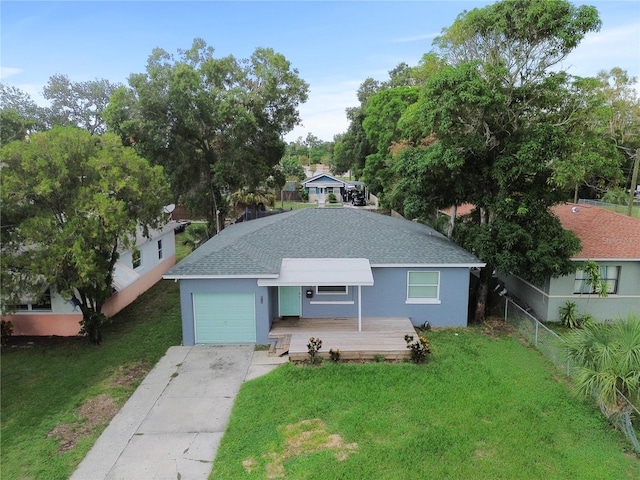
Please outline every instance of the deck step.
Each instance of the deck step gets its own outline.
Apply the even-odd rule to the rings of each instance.
[[[269,352],[269,356],[276,356],[281,357],[287,354],[289,350],[291,339],[291,334],[286,335],[277,337],[278,338],[277,342],[271,345]]]

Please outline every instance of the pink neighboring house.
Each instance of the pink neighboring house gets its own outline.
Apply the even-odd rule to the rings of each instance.
[[[150,231],[152,238],[148,239],[139,234],[137,240],[140,255],[135,257],[131,250],[122,252],[115,266],[113,286],[114,293],[104,306],[102,312],[110,318],[130,304],[157,282],[162,279],[162,275],[176,264],[175,249],[175,230],[179,225],[173,220],[159,230]],[[30,336],[74,336],[79,334],[82,315],[78,306],[55,291],[55,287],[51,287],[47,292],[47,298],[40,303],[27,303],[20,305],[14,314],[2,316],[2,320],[10,320],[14,326],[13,335]]]

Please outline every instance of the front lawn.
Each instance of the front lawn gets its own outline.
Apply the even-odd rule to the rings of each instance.
[[[232,416],[218,453],[210,479],[252,479],[275,478],[327,480],[339,479],[595,479],[640,478],[640,462],[627,446],[622,435],[611,428],[597,409],[574,396],[563,377],[545,358],[513,337],[489,338],[472,328],[466,330],[444,330],[429,332],[433,352],[427,365],[375,363],[367,364],[334,364],[326,362],[317,368],[287,364],[266,376],[244,384],[234,406]]]
[[[171,345],[179,345],[181,338],[179,291],[177,283],[161,281],[131,305],[118,314],[104,330],[104,341],[100,347],[91,346],[86,338],[14,338],[2,349],[1,380],[2,398],[1,455],[2,479],[66,479],[70,476],[113,416],[124,403],[147,373]]]
[[[307,208],[315,208],[317,205],[311,202],[298,202],[286,201],[282,202],[280,201],[276,201],[273,208],[277,210],[281,208],[285,211],[302,209]]]

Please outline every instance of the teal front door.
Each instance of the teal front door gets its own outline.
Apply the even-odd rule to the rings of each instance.
[[[301,287],[296,286],[294,287],[279,287],[279,314],[281,317],[286,316],[301,316]]]

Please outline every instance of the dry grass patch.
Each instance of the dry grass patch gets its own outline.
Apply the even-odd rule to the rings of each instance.
[[[86,401],[75,413],[79,420],[73,422],[61,423],[48,433],[47,437],[56,437],[60,439],[59,449],[61,453],[74,449],[80,440],[91,435],[97,426],[108,424],[120,409],[120,405],[108,393],[103,393]],[[137,382],[145,377],[149,369],[142,361],[130,366],[122,367],[113,378],[108,381],[108,386],[130,388]]]
[[[60,441],[59,448],[59,452],[65,452],[75,448],[79,440],[90,435],[97,426],[109,423],[112,418],[116,415],[120,408],[113,399],[112,397],[104,393],[90,399],[77,409],[76,414],[78,418],[77,422],[64,423],[60,424],[48,433],[48,437],[59,437]]]
[[[495,316],[491,316],[486,318],[484,322],[481,324],[480,329],[481,333],[490,338],[501,338],[507,336],[517,336],[517,331],[502,318]]]
[[[149,369],[142,361],[131,366],[123,368],[119,371],[114,379],[109,382],[109,386],[116,387],[131,387],[136,382],[143,379],[149,371]]]
[[[266,477],[270,479],[285,478],[284,462],[288,459],[325,450],[334,451],[337,461],[344,461],[357,447],[356,443],[345,443],[341,435],[327,433],[326,425],[321,419],[308,419],[283,427],[284,447],[283,452],[270,452],[262,456],[267,462],[265,466]],[[241,462],[246,472],[250,474],[256,471],[258,467],[257,459],[251,457]]]

